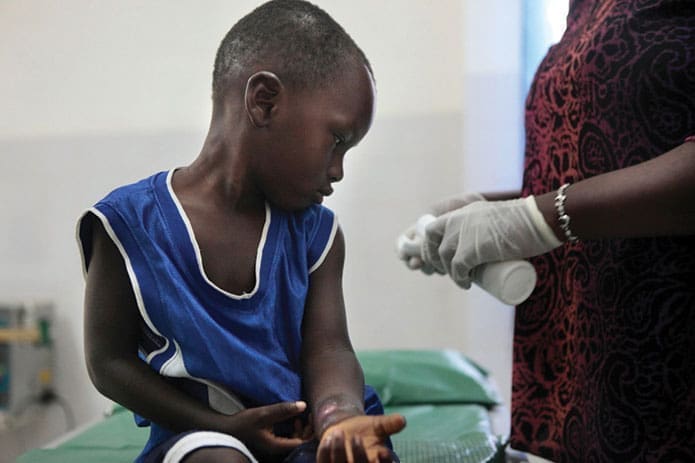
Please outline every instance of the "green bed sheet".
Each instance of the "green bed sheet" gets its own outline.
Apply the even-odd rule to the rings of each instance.
[[[89,427],[80,433],[54,448],[34,449],[22,455],[17,459],[17,463],[119,463],[132,462],[143,448],[148,436],[148,429],[137,427],[135,423],[131,412],[117,405],[111,416]]]
[[[394,446],[403,463],[500,463],[504,461],[504,448],[502,436],[493,435],[487,410],[499,403],[499,397],[489,381],[487,372],[458,352],[446,350],[381,350],[358,352],[365,374],[366,381],[377,389],[384,402],[386,413],[397,412],[407,417],[407,427],[393,438]],[[133,461],[146,441],[148,429],[135,426],[131,412],[117,406],[112,415],[77,434],[54,448],[33,449],[19,457],[17,463],[119,463]]]

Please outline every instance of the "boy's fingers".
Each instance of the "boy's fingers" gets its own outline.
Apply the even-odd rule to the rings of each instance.
[[[346,445],[343,435],[340,435],[335,437],[331,446],[331,463],[346,463],[351,461],[348,457]]]
[[[281,453],[288,452],[294,449],[307,441],[300,438],[288,438],[280,437],[272,435],[268,443],[268,447],[269,447],[276,453]]]
[[[336,430],[327,434],[320,440],[316,463],[343,463],[352,462],[356,460],[350,458],[352,448],[351,450],[347,448],[345,435],[342,430]]]
[[[352,441],[352,451],[353,459],[354,463],[369,462],[366,449],[364,447],[363,441],[359,435],[354,435]]]
[[[399,414],[391,414],[377,417],[377,422],[376,424],[380,433],[385,436],[397,433],[404,429],[406,425],[406,421],[404,416]]]
[[[392,460],[391,452],[385,447],[379,449],[378,454],[377,453],[379,463],[393,463],[393,458]]]
[[[295,402],[283,402],[266,406],[260,407],[258,409],[261,414],[260,419],[264,424],[269,425],[291,418],[303,412],[306,408],[306,403],[302,401]]]
[[[320,445],[318,449],[317,454],[316,462],[319,463],[330,463],[330,447],[326,445]]]

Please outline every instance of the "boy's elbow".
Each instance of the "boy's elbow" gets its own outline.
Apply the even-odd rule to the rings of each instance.
[[[107,385],[109,384],[109,381],[106,376],[107,376],[102,364],[94,359],[88,355],[86,359],[86,363],[87,371],[90,380],[96,389],[102,394],[109,396],[106,392]]]
[[[86,360],[87,373],[92,383],[99,393],[107,397],[113,398],[114,387],[118,384],[119,377],[117,364],[119,360],[111,359],[107,359],[100,356],[87,355]]]

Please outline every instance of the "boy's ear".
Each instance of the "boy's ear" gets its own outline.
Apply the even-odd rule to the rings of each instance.
[[[244,96],[246,113],[254,126],[259,127],[267,126],[276,107],[280,93],[284,90],[284,86],[278,77],[274,73],[267,71],[259,71],[250,76],[247,82]]]

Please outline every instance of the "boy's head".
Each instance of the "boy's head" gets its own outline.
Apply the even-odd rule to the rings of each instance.
[[[231,86],[237,86],[240,78],[244,81],[255,72],[263,70],[273,72],[284,84],[297,88],[320,87],[327,85],[348,66],[357,62],[364,64],[372,74],[371,67],[365,55],[343,28],[324,11],[311,3],[301,0],[272,0],[258,7],[235,24],[226,35],[218,49],[213,72],[213,100],[221,99]]]
[[[218,122],[215,126],[235,139],[244,160],[244,178],[269,201],[284,209],[298,210],[320,202],[332,192],[332,183],[342,180],[344,154],[365,136],[370,127],[374,113],[375,92],[372,71],[366,57],[344,30],[327,14],[316,6],[301,0],[273,0],[262,5],[240,20],[223,39],[217,54],[213,79],[213,120]]]

